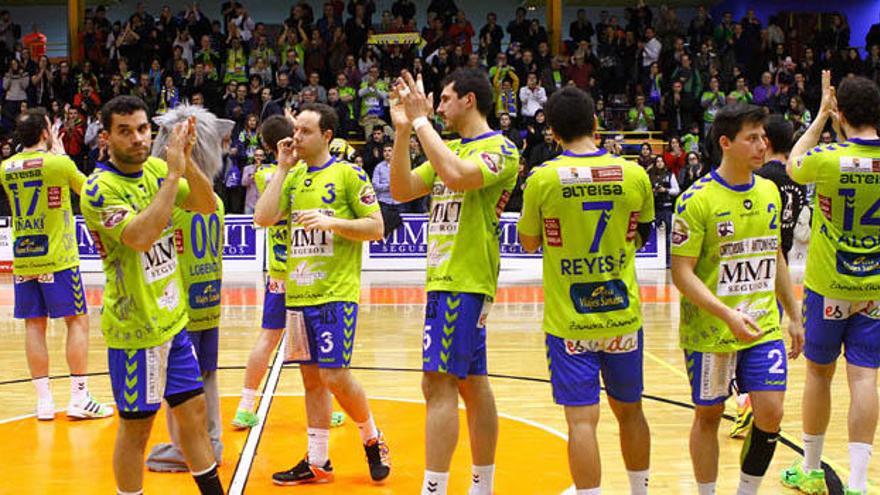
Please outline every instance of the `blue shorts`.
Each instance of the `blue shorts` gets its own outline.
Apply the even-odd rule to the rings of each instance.
[[[165,397],[201,389],[203,385],[195,350],[186,331],[182,330],[166,343],[146,349],[129,350],[108,348],[109,373],[114,397],[118,410],[122,412],[144,412],[157,411]]]
[[[317,364],[319,368],[345,368],[349,366],[351,361],[358,311],[358,304],[350,302],[331,302],[314,306],[298,307],[287,308],[291,313],[301,312],[307,333],[310,356],[310,360],[299,360],[293,361],[303,364]]]
[[[486,338],[485,322],[493,300],[488,296],[481,294],[458,292],[432,291],[427,293],[427,298],[423,344],[423,371],[453,374],[463,379],[470,375],[487,375]]]
[[[82,280],[79,266],[53,273],[34,276],[14,276],[14,293],[15,297],[14,312],[14,317],[20,319],[44,317],[57,318],[87,314],[87,308]]]
[[[217,327],[200,331],[189,331],[187,332],[196,354],[200,369],[201,374],[217,370],[218,364],[219,329]]]
[[[270,330],[281,330],[285,328],[286,316],[286,309],[285,304],[286,300],[285,281],[268,277],[267,278],[264,298],[262,320],[262,328]]]
[[[805,355],[809,360],[819,364],[830,364],[838,359],[843,345],[846,361],[854,365],[869,368],[880,368],[880,301],[870,301],[856,302],[837,300],[825,297],[806,288],[803,309],[805,332]]]
[[[697,351],[685,351],[686,365],[692,392],[692,400],[695,405],[708,406],[722,403],[732,394],[734,386],[739,393],[758,391],[782,391],[786,390],[787,374],[787,356],[784,342],[780,339],[763,343],[750,348],[728,353],[705,353]]]
[[[599,402],[600,388],[600,374],[608,395],[617,401],[631,403],[641,400],[643,389],[643,333],[641,329],[627,335],[602,339],[574,341],[547,334],[545,340],[547,351],[547,358],[554,401],[559,405],[570,406],[585,406],[594,405]]]

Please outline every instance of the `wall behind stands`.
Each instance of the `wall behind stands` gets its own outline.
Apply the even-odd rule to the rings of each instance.
[[[821,0],[774,0],[770,2],[757,2],[753,0],[725,0],[712,8],[713,17],[720,18],[723,12],[728,11],[732,12],[735,19],[741,19],[749,8],[754,9],[757,16],[766,25],[769,16],[782,11],[830,12],[836,11],[845,13],[851,30],[850,45],[864,48],[865,42],[865,37],[871,25],[880,21],[880,0],[837,0],[831,3]]]

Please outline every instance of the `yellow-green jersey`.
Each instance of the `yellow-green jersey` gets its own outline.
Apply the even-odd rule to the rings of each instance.
[[[184,296],[178,256],[182,245],[175,241],[175,230],[170,218],[159,239],[145,252],[139,252],[123,244],[121,237],[126,226],[152,202],[168,172],[167,164],[159,158],[151,157],[144,163],[142,172],[125,174],[109,163],[100,163],[83,186],[81,206],[84,218],[101,257],[106,279],[104,288],[101,327],[108,347],[116,349],[139,349],[157,346],[169,340],[187,325],[188,318],[186,304],[180,300]],[[189,184],[181,178],[175,204],[178,208],[189,195]]]
[[[288,222],[286,218],[281,220],[275,225],[267,228],[268,270],[270,278],[281,280],[286,279],[287,269],[287,248],[289,236]],[[262,195],[277,170],[277,164],[271,163],[261,165],[255,174],[254,179],[259,194]],[[304,171],[305,167],[297,165],[288,173],[300,173]]]
[[[431,204],[429,217],[426,290],[464,292],[495,296],[500,265],[499,219],[515,185],[519,164],[519,153],[515,145],[502,135],[501,131],[494,131],[469,139],[465,138],[448,142],[447,147],[460,158],[478,167],[483,177],[482,188],[468,191],[455,191],[446,186],[429,161],[418,166],[414,171],[431,191]]]
[[[637,224],[651,222],[654,217],[654,204],[651,183],[644,169],[638,165],[603,151],[580,155],[567,151],[558,157],[533,169],[525,183],[522,214],[518,224],[518,232],[528,236],[542,236],[544,303],[543,327],[545,332],[564,339],[592,339],[624,335],[638,330],[642,325],[639,291],[636,278],[635,261]]]
[[[198,331],[219,328],[221,309],[222,258],[224,241],[224,205],[220,198],[216,197],[217,209],[214,214],[206,215],[177,208],[173,212],[172,219],[174,226],[174,238],[178,254],[189,320],[187,331]]]
[[[72,160],[66,156],[39,151],[29,151],[16,154],[0,164],[0,180],[10,201],[13,217],[12,231],[13,237],[13,275],[30,276],[57,272],[79,265],[79,256],[75,233],[75,225],[70,202],[70,190],[78,193],[86,178],[77,168]]]
[[[359,302],[362,253],[362,243],[345,238],[330,231],[313,230],[308,232],[298,220],[300,214],[307,211],[317,211],[329,216],[345,219],[357,219],[366,217],[380,211],[378,202],[366,172],[354,164],[332,158],[320,167],[307,167],[300,173],[290,173],[286,178],[279,203],[280,212],[288,219],[290,229],[287,256],[286,303],[288,307],[312,306],[332,302]]]
[[[813,235],[808,250],[805,279],[805,285],[811,290],[826,297],[853,301],[880,300],[880,140],[852,139],[846,142],[817,147],[796,160],[791,172],[792,179],[801,184],[816,183],[816,210],[813,215],[812,226]]]
[[[746,343],[736,339],[724,321],[704,310],[682,295],[680,303],[680,345],[684,350],[716,353],[736,351],[781,338],[780,319],[775,292],[777,258],[780,248],[781,201],[778,189],[773,182],[754,175],[751,184],[733,186],[727,183],[714,170],[695,183],[676,200],[671,236],[671,255],[697,258],[694,273],[716,297],[726,305],[752,317],[763,331],[763,336],[754,342]]]

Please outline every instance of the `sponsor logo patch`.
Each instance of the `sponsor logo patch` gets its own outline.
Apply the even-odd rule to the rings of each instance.
[[[563,247],[563,241],[561,235],[561,229],[560,220],[557,218],[543,218],[544,230],[544,236],[548,246],[557,247]]]
[[[632,352],[639,349],[638,331],[627,334],[618,336],[599,339],[584,339],[580,340],[564,339],[565,347],[567,354],[572,355],[583,354],[589,352],[602,352],[608,354],[622,354]]]
[[[604,282],[582,283],[571,284],[570,295],[576,311],[581,314],[600,313],[624,309],[630,306],[626,284],[621,280],[617,279]]]
[[[734,235],[734,225],[732,221],[724,221],[716,223],[716,228],[718,237],[729,237]]]
[[[498,154],[484,152],[480,154],[480,158],[489,170],[491,172],[494,174],[498,174],[500,171],[500,166],[501,156]]]
[[[122,222],[128,214],[128,210],[124,209],[114,209],[110,210],[105,210],[101,212],[103,226],[108,229],[111,229]]]
[[[689,238],[689,226],[686,220],[680,217],[676,216],[673,221],[671,237],[671,243],[675,246],[680,246],[687,242]]]
[[[61,187],[57,186],[51,186],[47,188],[47,200],[48,208],[52,209],[56,209],[62,207],[62,191]]]

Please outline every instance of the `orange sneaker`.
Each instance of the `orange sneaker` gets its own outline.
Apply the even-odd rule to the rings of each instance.
[[[295,466],[288,470],[275,473],[271,476],[274,484],[288,486],[303,484],[307,484],[328,483],[334,481],[333,469],[329,458],[323,466],[311,465],[307,456]]]

